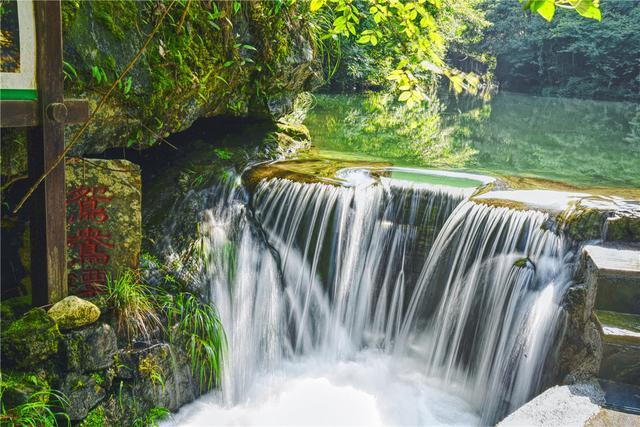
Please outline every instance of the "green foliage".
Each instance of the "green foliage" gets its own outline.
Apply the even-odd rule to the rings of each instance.
[[[571,9],[573,10],[583,17],[601,21],[601,12],[599,8],[599,0],[520,0],[523,5],[523,9],[539,14],[548,21],[552,21],[557,7]]]
[[[509,0],[486,2],[487,18],[494,24],[485,30],[484,40],[478,44],[478,49],[491,53],[497,57],[495,76],[501,88],[508,90],[558,96],[606,99],[640,100],[640,69],[637,62],[640,57],[640,2],[636,0],[626,1],[602,0],[602,22],[584,19],[572,12],[564,9],[557,9],[551,23],[538,18],[530,17],[513,7],[513,2]]]
[[[132,424],[133,427],[137,427],[158,426],[158,422],[166,418],[170,413],[168,409],[161,407],[154,407],[149,410],[144,416],[135,419]]]
[[[117,319],[118,330],[125,333],[130,342],[136,338],[142,338],[148,340],[154,330],[163,327],[156,311],[157,307],[153,296],[152,289],[141,280],[135,272],[128,270],[115,280],[111,278],[108,279],[106,288],[109,302],[114,308]]]
[[[211,304],[204,303],[191,293],[179,293],[166,301],[165,308],[169,322],[169,335],[171,340],[182,345],[189,354],[191,359],[191,368],[199,383],[201,391],[211,390],[220,380],[224,354],[227,346],[226,336],[216,310]]]
[[[2,401],[2,405],[0,413],[0,422],[3,426],[20,427],[26,426],[33,427],[51,427],[61,425],[70,425],[70,420],[67,414],[59,410],[67,401],[66,397],[60,392],[51,389],[47,387],[38,390],[29,395],[26,401],[10,408],[6,408],[4,396],[8,385],[5,381],[6,375],[0,379],[0,401]]]
[[[140,361],[139,366],[139,370],[142,374],[147,376],[151,381],[153,385],[161,388],[162,392],[164,392],[165,388],[164,374],[161,368],[156,361],[152,355],[148,355]]]
[[[474,32],[474,28],[487,25],[477,7],[479,2],[475,0],[457,1],[424,0],[410,1],[388,0],[375,1],[315,0],[310,3],[310,9],[331,22],[331,26],[326,29],[329,37],[344,39],[340,45],[346,47],[350,54],[355,53],[367,59],[359,64],[355,61],[356,75],[361,67],[369,68],[363,72],[365,78],[380,86],[390,86],[396,93],[397,99],[411,107],[427,99],[428,93],[432,91],[440,75],[446,76],[457,93],[464,90],[476,93],[483,85],[481,77],[474,73],[464,72],[448,65],[445,58],[450,45]],[[362,49],[354,46],[363,45]]]

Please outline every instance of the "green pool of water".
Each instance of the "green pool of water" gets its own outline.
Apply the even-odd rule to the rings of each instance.
[[[482,185],[482,181],[467,178],[433,174],[401,171],[391,171],[391,178],[394,179],[407,181],[424,184],[440,185],[459,188],[475,188]]]
[[[327,158],[345,157],[355,159],[388,161],[397,166],[473,171],[487,174],[548,179],[580,187],[640,188],[640,104],[539,97],[505,93],[495,95],[489,103],[474,99],[432,99],[428,106],[410,111],[365,95],[318,95],[316,105],[306,119],[316,151],[312,155]]]

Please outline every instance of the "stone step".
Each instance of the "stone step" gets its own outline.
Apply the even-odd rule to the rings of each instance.
[[[623,313],[640,314],[640,249],[633,246],[608,245],[606,246],[586,245],[582,251],[588,265],[587,269],[593,276],[597,289],[595,309]]]
[[[599,310],[594,311],[602,327],[604,342],[634,344],[640,346],[640,315]]]
[[[598,380],[601,389],[604,394],[604,402],[602,406],[605,408],[630,414],[640,415],[640,387],[632,385],[604,380]],[[635,419],[640,427],[640,417],[636,418]]]
[[[603,347],[603,354],[598,375],[602,378],[623,383],[640,385],[640,315],[627,314],[600,310],[596,310],[595,314],[602,327]]]

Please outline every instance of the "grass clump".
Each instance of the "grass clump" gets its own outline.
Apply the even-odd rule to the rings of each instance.
[[[135,419],[132,424],[133,427],[137,427],[158,426],[158,422],[166,418],[170,413],[168,409],[161,407],[153,407],[143,416]]]
[[[176,294],[173,298],[167,300],[165,307],[167,313],[169,329],[168,334],[171,341],[178,341],[189,354],[191,362],[191,369],[199,384],[201,391],[209,390],[218,384],[221,374],[224,353],[226,352],[227,344],[226,336],[216,310],[212,305],[202,302],[194,295],[187,292]]]
[[[114,309],[117,322],[118,331],[126,333],[127,338],[130,343],[134,339],[141,338],[148,341],[155,330],[162,328],[162,323],[157,313],[157,305],[153,296],[153,292],[152,288],[141,281],[134,272],[129,270],[124,273],[116,280],[109,279],[107,282],[107,291],[109,303]]]
[[[0,425],[14,427],[22,426],[39,427],[52,427],[62,425],[70,425],[70,420],[68,414],[58,409],[62,407],[66,404],[67,400],[63,393],[47,388],[35,391],[29,395],[25,401],[11,408],[6,408],[5,403],[4,394],[6,390],[6,385],[4,381],[0,381],[0,401],[2,402],[0,410]]]

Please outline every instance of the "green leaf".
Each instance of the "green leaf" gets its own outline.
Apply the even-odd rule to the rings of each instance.
[[[371,36],[367,35],[362,35],[357,41],[358,43],[363,44],[369,43],[370,39],[371,41]]]
[[[314,12],[320,9],[325,4],[325,0],[312,0],[310,6],[310,11],[313,12]]]
[[[599,0],[569,0],[570,3],[580,15],[584,17],[601,21],[601,12],[599,8]]]
[[[125,95],[129,93],[132,86],[132,78],[130,77],[129,76],[126,80],[124,87],[124,93]]]
[[[556,9],[555,2],[554,0],[545,0],[547,1],[543,1],[536,11],[539,14],[548,21],[552,21]]]
[[[555,13],[555,0],[528,0],[525,4],[523,8],[532,12],[536,12],[548,21],[552,20]]]
[[[404,91],[406,92],[402,92],[398,99],[399,101],[404,102],[408,101],[411,97],[411,91]]]

